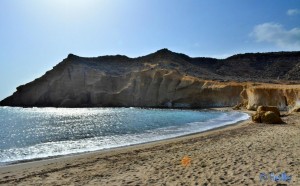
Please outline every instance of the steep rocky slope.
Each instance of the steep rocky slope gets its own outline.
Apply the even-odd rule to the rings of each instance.
[[[93,58],[85,58],[77,56],[71,54],[51,70],[41,77],[25,85],[20,86],[14,94],[0,102],[1,106],[42,106],[65,107],[83,107],[116,106],[157,107],[191,107],[195,108],[233,106],[241,103],[249,109],[254,109],[259,105],[271,105],[278,106],[282,109],[294,106],[298,101],[300,86],[296,84],[300,81],[300,52],[263,53],[236,55],[223,60],[208,58],[192,58],[183,54],[173,53],[165,48],[147,56],[135,58],[129,58],[125,56],[105,56]]]

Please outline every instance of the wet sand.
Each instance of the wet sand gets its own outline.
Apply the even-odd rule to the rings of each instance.
[[[18,164],[0,168],[0,184],[7,185],[274,185],[279,184],[296,185],[300,185],[300,114],[296,113],[282,118],[287,124],[281,125],[259,124],[253,124],[250,120],[231,126],[206,132],[173,139],[128,147],[114,149],[107,151],[102,151],[33,162]],[[284,172],[289,176],[292,176],[290,182],[284,181],[275,182],[268,175],[273,172],[277,175]],[[268,176],[264,181],[259,180],[261,172]],[[188,158],[189,161],[182,162],[183,157]]]

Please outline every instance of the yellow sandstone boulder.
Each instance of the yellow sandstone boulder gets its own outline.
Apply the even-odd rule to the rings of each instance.
[[[281,120],[280,115],[280,113],[277,107],[259,106],[256,113],[252,116],[252,121],[256,123],[260,123],[275,124],[280,124],[285,123]]]
[[[256,123],[261,123],[261,115],[260,117],[259,113],[254,113],[256,114],[252,115],[252,121]]]
[[[275,113],[279,118],[280,116],[280,112],[278,108],[274,106],[260,106],[257,108],[257,112],[260,112],[265,111],[263,112],[271,111]]]
[[[261,121],[262,123],[273,124],[282,124],[283,122],[279,116],[278,115],[278,114],[272,111],[269,111],[265,112],[265,113],[261,115]]]

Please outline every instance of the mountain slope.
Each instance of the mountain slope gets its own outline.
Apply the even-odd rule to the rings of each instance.
[[[243,54],[235,55],[226,59],[202,58],[192,58],[186,55],[172,52],[167,49],[163,49],[151,54],[136,58],[130,58],[122,55],[87,58],[81,57],[71,54],[51,70],[41,77],[25,85],[19,86],[14,94],[0,102],[1,106],[33,106],[76,107],[123,106],[152,107],[207,107],[232,106],[241,103],[253,109],[260,104],[275,104],[282,108],[295,103],[298,98],[298,85],[278,85],[275,90],[272,85],[266,85],[262,82],[275,83],[297,83],[300,79],[300,52],[288,52]],[[259,97],[254,99],[251,92],[258,92],[256,87],[266,91],[263,95],[273,94],[277,96],[277,103],[268,98],[265,101]],[[259,82],[259,86],[250,82]],[[276,94],[272,91],[281,92]],[[288,93],[293,91],[293,95]]]

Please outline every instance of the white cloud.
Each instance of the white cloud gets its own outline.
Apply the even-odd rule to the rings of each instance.
[[[300,14],[300,10],[298,9],[290,9],[287,11],[287,15],[292,16]]]
[[[285,29],[281,24],[273,23],[263,23],[265,24],[260,24],[255,26],[251,35],[255,38],[257,42],[267,42],[272,43],[279,47],[290,50],[299,50],[300,48],[300,28],[293,28],[289,30]]]

